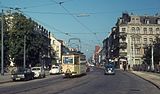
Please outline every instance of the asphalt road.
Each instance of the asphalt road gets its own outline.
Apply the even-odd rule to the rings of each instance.
[[[2,84],[0,86],[0,94],[160,94],[160,90],[156,87],[150,83],[138,77],[131,73],[118,70],[116,70],[116,74],[114,75],[104,75],[103,70],[101,69],[94,68],[93,71],[87,73],[87,75],[81,77],[71,78],[63,78],[63,76],[61,75],[56,75],[50,76],[44,79],[39,79],[28,81],[20,81]]]

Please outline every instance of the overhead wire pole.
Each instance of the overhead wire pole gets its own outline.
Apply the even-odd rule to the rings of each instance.
[[[24,35],[24,57],[23,66],[25,69],[26,65],[26,35]]]
[[[3,10],[2,8],[1,21],[1,75],[4,75],[4,59],[3,61],[4,57],[4,52],[3,47],[4,49],[3,45],[4,47],[3,42],[3,31],[4,33],[3,28]]]

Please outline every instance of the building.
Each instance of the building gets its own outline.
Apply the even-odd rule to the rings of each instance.
[[[54,52],[50,52],[55,54],[54,59],[55,57],[56,62],[53,63],[60,64],[62,63],[62,56],[63,54],[67,54],[69,51],[69,49],[65,44],[63,40],[56,39],[52,34],[50,38],[51,38],[51,47],[53,50],[52,51]]]
[[[97,45],[95,46],[94,57],[94,62],[97,66],[98,63],[100,63],[100,57],[101,59],[100,55],[101,57],[100,53],[101,49],[99,45]]]
[[[112,40],[108,42],[112,45],[110,45],[108,46],[112,49],[109,49],[111,53],[112,58],[119,61],[119,65],[121,65],[124,63],[126,63],[132,66],[136,64],[142,64],[143,62],[143,57],[146,47],[146,46],[151,45],[155,39],[155,38],[160,36],[160,16],[158,15],[151,16],[145,15],[140,16],[126,13],[122,13],[122,17],[118,18],[117,22],[115,27],[113,27],[111,33],[109,37]]]
[[[52,35],[51,38],[51,46],[53,49],[55,53],[55,55],[56,63],[60,63],[61,62],[62,52],[62,42],[57,39]]]

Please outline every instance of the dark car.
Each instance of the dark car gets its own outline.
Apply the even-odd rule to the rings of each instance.
[[[34,72],[30,71],[32,70],[28,68],[17,68],[17,70],[13,71],[12,72],[12,77],[11,77],[13,81],[20,80],[30,80],[34,78]]]
[[[113,74],[114,76],[115,72],[115,68],[114,64],[107,64],[103,67],[105,67],[104,72],[105,76],[106,74],[110,75],[108,74]]]

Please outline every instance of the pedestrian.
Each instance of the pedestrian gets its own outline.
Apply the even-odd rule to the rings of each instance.
[[[130,63],[128,66],[128,70],[130,71]]]
[[[125,72],[126,70],[126,66],[127,66],[126,62],[123,62],[123,68]]]

